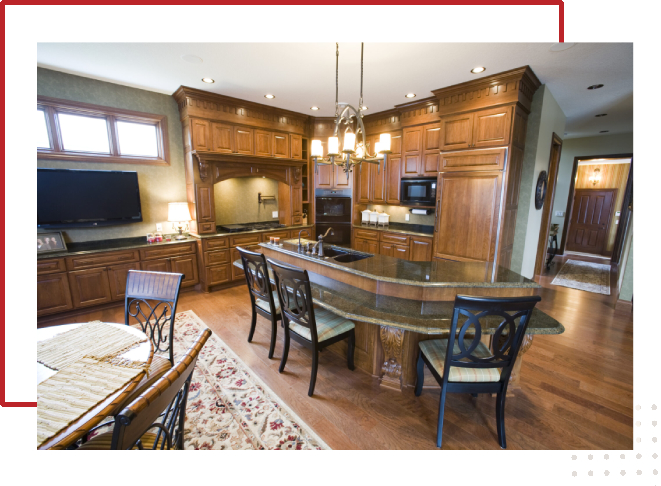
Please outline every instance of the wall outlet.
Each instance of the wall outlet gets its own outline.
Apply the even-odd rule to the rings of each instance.
[[[405,221],[409,221],[410,219],[410,214],[405,214]]]
[[[163,231],[162,227],[162,223],[157,223],[156,226],[156,230],[157,232],[161,232]]]
[[[556,211],[555,214],[556,217],[564,217],[565,213],[566,212],[560,211]]]
[[[272,214],[272,218],[278,218],[279,216],[279,212],[277,211],[273,211]]]

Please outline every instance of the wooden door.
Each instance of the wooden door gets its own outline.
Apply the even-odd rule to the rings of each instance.
[[[386,204],[400,205],[401,174],[401,157],[395,157],[391,158],[389,155],[385,173],[386,181]]]
[[[399,245],[394,245],[393,248],[393,257],[401,259],[408,260],[410,259],[410,251],[409,246]]]
[[[302,159],[302,135],[290,134],[290,157],[293,159]]]
[[[440,155],[441,133],[440,124],[431,124],[423,126],[423,131],[422,160],[420,168],[421,170],[420,175],[425,177],[436,176],[438,172],[438,167]]]
[[[171,272],[170,258],[162,258],[164,259],[159,259],[141,262],[140,265],[141,270],[145,271],[164,272]]]
[[[369,203],[371,194],[370,195],[372,181],[370,168],[370,164],[362,164],[354,169],[357,186],[357,202],[362,204]]]
[[[473,114],[469,113],[445,117],[442,118],[441,133],[441,150],[445,151],[470,148],[472,143],[473,121]]]
[[[587,253],[600,254],[605,250],[606,238],[609,232],[613,207],[617,189],[576,189],[575,191],[571,217],[568,230],[566,246],[567,250]]]
[[[73,305],[75,308],[84,307],[106,303],[111,301],[111,294],[106,267],[69,272],[68,276]]]
[[[124,299],[127,279],[129,270],[140,270],[140,263],[134,263],[118,265],[114,265],[107,267],[108,271],[108,277],[111,294],[111,299],[114,301]]]
[[[483,110],[475,113],[473,125],[472,144],[472,148],[482,148],[507,145],[510,139],[511,117],[512,107],[506,107]]]
[[[385,256],[394,257],[394,249],[395,245],[392,243],[380,243],[378,249],[379,247],[379,254]]]
[[[201,185],[196,185],[196,204],[197,222],[215,223],[214,190],[213,186]]]
[[[209,151],[211,146],[210,127],[210,122],[206,120],[193,119],[191,122],[192,126],[193,149],[197,151]]]
[[[234,148],[233,145],[234,132],[232,124],[230,125],[213,122],[211,124],[211,134],[212,142],[211,151],[218,153],[232,153]]]
[[[349,176],[340,168],[336,166],[332,166],[333,182],[333,188],[338,189],[350,189],[352,186],[351,181],[352,177],[349,173]]]
[[[373,254],[379,254],[379,245],[378,241],[374,240],[365,239],[359,238],[355,238],[353,248],[358,251]]]
[[[371,189],[372,193],[370,199],[372,203],[382,204],[386,202],[386,171],[382,164],[381,167],[375,165],[369,164],[369,169],[371,173]]]
[[[268,131],[258,130],[254,130],[255,155],[262,156],[273,157],[273,134]]]
[[[412,128],[403,129],[402,152],[401,177],[418,177],[421,171],[423,127],[414,127]]]
[[[432,257],[432,238],[416,237],[411,237],[410,250],[410,261],[431,261]]]
[[[182,279],[181,286],[184,287],[195,285],[199,282],[198,271],[198,263],[196,254],[179,256],[170,258],[170,263],[171,271],[175,273],[180,273],[184,275]]]
[[[73,307],[68,278],[66,273],[56,273],[58,274],[37,275],[37,314],[38,316],[71,310]]]
[[[253,140],[253,129],[249,128],[240,127],[234,126],[234,147],[235,153],[250,155],[254,155]]]
[[[273,142],[272,140],[273,148],[273,156],[279,158],[289,158],[290,156],[289,150],[290,150],[289,134],[279,133],[273,133]]]
[[[331,189],[333,181],[332,178],[332,167],[329,165],[325,165],[317,164],[317,172],[315,175],[315,187],[318,188]]]
[[[493,261],[496,241],[501,192],[502,172],[498,171],[484,172],[440,173],[438,179],[434,253],[435,257],[461,261]]]
[[[303,191],[301,186],[291,186],[291,209],[293,218],[296,219],[296,217],[302,217],[302,193]]]

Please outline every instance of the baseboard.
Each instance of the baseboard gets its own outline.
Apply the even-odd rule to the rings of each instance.
[[[618,299],[615,306],[615,310],[620,311],[627,311],[632,313],[633,311],[633,305],[631,301],[624,300],[622,299]]]

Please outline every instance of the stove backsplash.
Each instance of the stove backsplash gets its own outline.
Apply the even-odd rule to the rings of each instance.
[[[278,217],[273,218],[272,213],[278,210],[278,182],[274,180],[265,178],[232,178],[214,185],[216,225],[250,223],[262,221],[266,222],[278,222]],[[276,199],[270,198],[259,204],[257,195],[261,192],[265,196],[272,196]]]

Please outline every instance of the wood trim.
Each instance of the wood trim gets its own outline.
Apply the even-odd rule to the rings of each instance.
[[[613,247],[611,263],[620,264],[622,250],[624,246],[625,228],[633,207],[633,155],[632,155],[628,177],[622,204],[620,211],[620,223],[617,230]],[[625,221],[625,225],[621,223]]]
[[[633,313],[633,303],[634,302],[621,299],[617,299],[615,306],[615,310],[618,311],[625,311]]]

